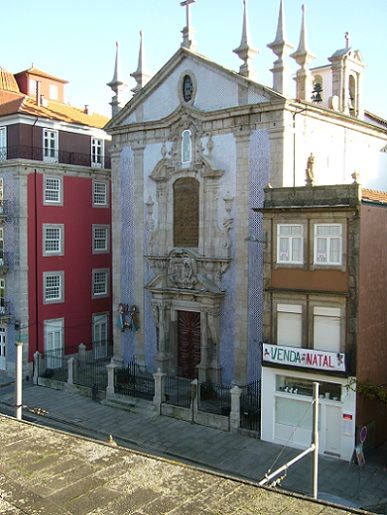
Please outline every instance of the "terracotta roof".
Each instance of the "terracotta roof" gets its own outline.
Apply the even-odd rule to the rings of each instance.
[[[0,90],[4,90],[14,92],[20,92],[19,87],[17,83],[13,74],[5,69],[0,67]]]
[[[39,69],[34,67],[29,67],[31,68],[22,71],[15,74],[15,76],[17,76],[25,73],[33,75],[36,75],[40,77],[46,78],[57,81],[58,82],[64,83],[64,84],[69,82],[65,80],[49,74]]]
[[[0,116],[16,114],[22,114],[34,116],[38,116],[44,118],[99,128],[103,128],[110,118],[95,113],[86,114],[82,108],[78,108],[70,105],[54,101],[46,101],[45,105],[37,105],[35,99],[21,93],[16,93],[0,90]]]
[[[386,191],[382,191],[367,189],[362,189],[362,199],[368,201],[376,202],[380,203],[387,204],[387,193]]]

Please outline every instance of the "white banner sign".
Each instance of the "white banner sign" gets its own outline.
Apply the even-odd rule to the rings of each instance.
[[[273,363],[284,365],[329,371],[341,371],[345,372],[345,354],[322,351],[309,349],[280,346],[263,343],[263,361]]]

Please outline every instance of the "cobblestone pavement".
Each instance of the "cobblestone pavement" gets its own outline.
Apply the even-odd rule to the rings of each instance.
[[[159,415],[146,408],[141,403],[129,409],[122,409],[102,404],[80,394],[65,390],[58,390],[37,386],[30,386],[23,389],[23,404],[29,407],[22,413],[25,419],[105,441],[110,434],[120,445],[193,464],[234,476],[256,481],[262,479],[269,469],[274,470],[298,454],[297,450],[283,447],[253,438],[210,428]],[[369,508],[379,505],[379,513],[387,513],[382,504],[387,502],[387,453],[380,450],[374,456],[366,457],[366,465],[361,468],[338,459],[322,456],[319,460],[319,498],[347,506]],[[289,469],[285,478],[281,483],[281,488],[309,495],[311,480],[310,458],[306,457]],[[14,399],[13,384],[0,386],[0,411],[12,415]]]

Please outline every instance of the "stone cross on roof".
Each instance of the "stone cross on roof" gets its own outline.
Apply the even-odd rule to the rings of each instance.
[[[183,39],[182,46],[186,48],[190,48],[193,44],[190,21],[190,4],[195,3],[195,0],[185,0],[180,2],[180,6],[182,6],[186,8],[186,26],[182,29]]]

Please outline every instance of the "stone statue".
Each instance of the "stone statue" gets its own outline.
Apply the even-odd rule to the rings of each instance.
[[[312,152],[310,154],[307,160],[306,177],[306,185],[309,186],[313,186],[314,184],[314,164],[315,158]]]

